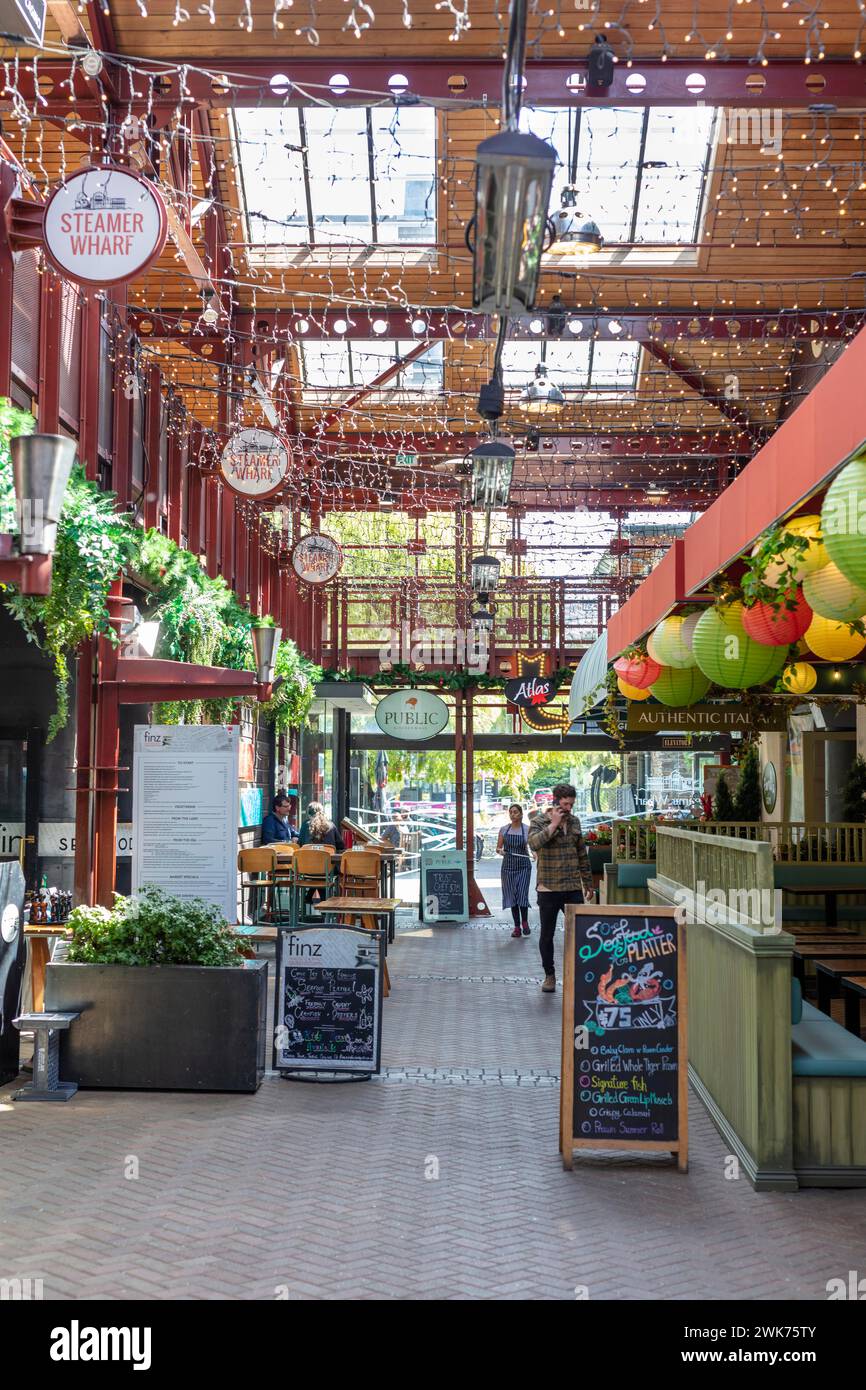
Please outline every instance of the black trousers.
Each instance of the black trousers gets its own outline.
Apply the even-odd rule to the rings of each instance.
[[[540,891],[537,896],[540,914],[540,931],[539,946],[543,968],[546,975],[555,975],[554,938],[558,914],[568,904],[580,904],[584,902],[584,897],[580,888],[566,892]]]

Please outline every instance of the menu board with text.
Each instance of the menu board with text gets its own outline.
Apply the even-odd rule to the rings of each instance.
[[[604,907],[589,905],[567,908],[563,994],[563,1041],[560,1136],[564,1167],[570,1167],[574,1148],[645,1148],[675,1153],[682,1171],[687,1167],[687,1115],[686,986],[684,933],[675,920],[674,909],[647,905],[620,904]]]
[[[219,908],[230,924],[237,921],[237,833],[239,730],[229,726],[135,726],[133,780],[132,893],[150,884],[182,899],[201,898]]]
[[[308,1071],[372,1075],[380,1071],[382,997],[383,993],[384,933],[357,927],[315,926],[280,930],[278,938],[275,1001],[274,1068],[288,1074]]]

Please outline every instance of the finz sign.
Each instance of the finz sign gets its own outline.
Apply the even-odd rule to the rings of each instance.
[[[116,166],[102,166],[80,170],[54,189],[44,210],[43,235],[47,258],[62,275],[86,287],[101,287],[129,282],[142,275],[159,256],[167,238],[167,215],[162,196],[154,185],[135,172]]]
[[[396,691],[379,701],[375,711],[376,721],[382,732],[403,741],[423,741],[436,736],[448,725],[450,714],[447,704],[437,696],[426,691],[409,689],[401,691]]]
[[[289,456],[287,445],[277,436],[268,430],[247,427],[237,432],[228,441],[221,454],[220,467],[223,478],[233,490],[246,497],[268,498],[280,489],[288,472]]]

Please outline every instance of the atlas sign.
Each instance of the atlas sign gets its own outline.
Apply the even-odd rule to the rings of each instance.
[[[409,689],[394,692],[378,702],[375,713],[376,723],[382,732],[404,741],[423,741],[434,737],[443,731],[448,725],[450,714],[447,704],[436,695],[422,690]]]
[[[234,491],[246,497],[263,498],[271,496],[280,489],[288,472],[289,460],[288,446],[271,431],[255,428],[247,428],[239,431],[230,438],[221,455],[220,468],[223,478]]]
[[[116,166],[102,166],[80,170],[54,189],[44,210],[43,235],[47,258],[63,276],[86,287],[101,287],[130,282],[145,272],[161,254],[167,238],[167,215],[162,196],[154,185],[135,172]]]

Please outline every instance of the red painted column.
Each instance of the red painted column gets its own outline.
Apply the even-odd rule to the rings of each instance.
[[[168,438],[167,483],[167,532],[170,539],[179,545],[181,540],[182,498],[183,474],[185,462],[185,447],[178,435],[180,423],[179,412],[173,412]]]
[[[260,563],[261,553],[260,540],[257,523],[253,520],[250,524],[248,546],[249,563],[248,586],[250,609],[257,616],[261,614]]]
[[[213,580],[219,576],[220,552],[220,484],[215,476],[206,476],[204,480],[205,492],[205,539],[204,548],[206,555],[206,567],[209,575]]]
[[[81,318],[81,359],[79,397],[79,458],[89,478],[95,479],[98,474],[100,355],[101,351],[101,304],[93,291],[82,293],[80,308]]]
[[[114,388],[113,436],[112,459],[112,487],[117,497],[118,510],[123,510],[132,499],[132,423],[133,399],[127,396],[125,384],[131,363],[128,351],[128,336],[124,330],[115,337],[115,361],[112,369]],[[88,460],[88,478],[96,479],[96,458]]]
[[[59,429],[60,393],[60,363],[62,300],[62,284],[59,278],[47,270],[40,278],[41,287],[40,298],[38,425],[40,433],[57,434]]]
[[[147,372],[147,397],[144,430],[145,468],[145,488],[143,513],[145,528],[154,528],[158,526],[160,498],[160,463],[162,404],[161,390],[162,376],[158,367],[152,365]]]
[[[235,588],[241,602],[246,602],[248,591],[248,550],[249,540],[246,516],[238,511],[236,515],[236,534],[235,565],[236,581]]]
[[[204,481],[201,471],[196,465],[189,467],[188,486],[188,547],[191,553],[199,555],[202,549],[203,532],[202,528],[203,488]]]
[[[93,878],[91,800],[91,776],[93,757],[94,676],[93,669],[95,642],[91,637],[79,646],[77,662],[75,768],[75,834],[74,889],[75,905],[93,903]]]
[[[15,176],[13,167],[0,161],[0,396],[9,396],[11,388],[13,296],[14,257],[8,239],[6,216],[6,208],[15,188]]]
[[[222,490],[221,518],[222,532],[221,545],[222,567],[222,575],[228,585],[233,588],[235,584],[235,545],[236,499],[235,494],[230,487],[224,486]]]
[[[95,750],[94,840],[95,903],[108,907],[112,906],[115,883],[116,859],[117,799],[119,783],[119,700],[116,683],[119,648],[102,635],[97,642],[97,666],[98,674]],[[122,581],[119,577],[111,586],[108,603],[111,625],[119,632],[124,606],[122,595]]]

